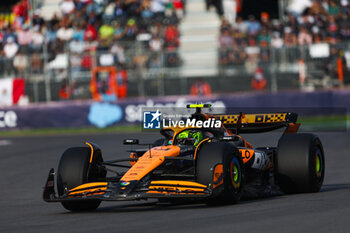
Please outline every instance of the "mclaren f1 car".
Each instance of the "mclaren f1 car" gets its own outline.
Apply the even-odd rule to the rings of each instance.
[[[202,108],[211,108],[209,104],[193,104],[186,107],[196,109],[189,119],[197,121],[204,121],[208,119],[214,119],[222,123],[221,128],[206,128],[193,126],[187,127],[169,127],[160,129],[162,138],[151,144],[140,144],[137,139],[125,139],[124,144],[143,146],[143,148],[129,150],[130,157],[108,161],[103,160],[101,149],[97,145],[88,142],[82,147],[73,147],[66,150],[61,157],[56,174],[52,168],[49,173],[43,194],[43,199],[48,202],[61,202],[62,206],[71,211],[87,211],[96,209],[102,201],[113,201],[138,200],[156,198],[160,201],[196,200],[211,204],[218,204],[235,203],[244,195],[254,193],[258,195],[270,192],[274,186],[282,192],[289,194],[298,193],[318,192],[322,185],[325,172],[325,163],[323,147],[319,138],[315,134],[297,133],[300,125],[297,121],[297,114],[289,112],[250,114],[213,114],[203,113]],[[255,148],[240,135],[247,133],[266,132],[281,128],[285,128],[276,147],[263,147]]]

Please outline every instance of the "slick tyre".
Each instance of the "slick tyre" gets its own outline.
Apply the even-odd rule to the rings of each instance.
[[[196,160],[196,169],[197,181],[202,184],[209,186],[213,188],[213,195],[207,201],[207,205],[235,204],[241,197],[244,185],[244,169],[242,160],[237,149],[233,144],[224,142],[214,142],[205,144],[201,147]]]
[[[324,179],[325,169],[325,163],[323,147],[321,141],[316,135],[310,134],[286,134],[279,141],[277,151],[277,156],[275,157],[276,177],[277,182],[282,191],[288,194],[301,193],[318,192],[322,185]]]
[[[59,196],[63,195],[66,191],[85,183],[90,182],[97,178],[104,178],[106,174],[105,172],[97,171],[96,167],[90,164],[91,149],[87,147],[74,147],[66,150],[61,157],[58,168],[57,177],[57,184],[58,192]],[[100,200],[80,200],[78,201],[65,201],[61,202],[64,208],[71,211],[88,211],[95,210],[100,204]]]

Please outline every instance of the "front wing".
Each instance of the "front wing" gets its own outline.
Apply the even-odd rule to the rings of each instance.
[[[43,199],[48,202],[76,201],[77,200],[89,200],[118,201],[138,200],[152,198],[182,198],[180,199],[189,198],[205,198],[211,196],[212,192],[211,188],[199,183],[190,181],[168,180],[150,181],[149,184],[139,187],[137,181],[125,182],[97,182],[87,183],[67,191],[66,193],[60,196],[56,195],[54,186],[55,174],[53,169],[51,169],[43,193]]]

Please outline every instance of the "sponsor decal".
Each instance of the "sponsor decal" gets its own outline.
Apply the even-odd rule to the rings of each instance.
[[[248,162],[251,159],[254,154],[254,150],[244,149],[240,149],[239,151],[241,155],[243,162],[244,163]]]
[[[286,114],[285,113],[282,113],[278,114],[268,114],[256,115],[255,120],[256,123],[265,123],[278,122],[285,121]]]
[[[17,126],[17,114],[13,111],[0,111],[0,128],[7,128],[5,127],[13,128]]]
[[[90,111],[88,117],[89,122],[94,125],[100,128],[104,128],[109,125],[111,125],[118,122],[122,120],[123,114],[123,112],[120,106],[114,104],[104,103],[93,103],[90,108]]]
[[[130,182],[124,181],[119,184],[122,186],[126,186],[130,184]]]
[[[255,151],[255,158],[254,162],[252,166],[252,168],[255,168],[261,170],[267,169],[269,165],[270,161],[270,160],[267,154],[263,152],[257,151]]]

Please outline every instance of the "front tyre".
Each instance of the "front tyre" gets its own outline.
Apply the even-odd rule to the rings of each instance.
[[[98,171],[95,164],[90,164],[91,149],[87,147],[74,147],[66,150],[61,157],[58,168],[57,177],[57,184],[58,192],[59,196],[63,195],[65,192],[82,184],[93,181],[99,178],[105,178],[106,173],[102,171]],[[64,208],[71,211],[88,211],[95,210],[100,204],[100,200],[80,200],[78,201],[65,201],[61,202]],[[97,160],[102,160],[102,156],[100,155],[92,162],[95,163],[100,162]]]
[[[242,160],[237,149],[233,144],[224,142],[216,142],[212,143],[207,143],[201,147],[196,163],[196,167],[197,181],[202,184],[210,186],[213,188],[213,196],[207,200],[207,204],[211,205],[224,204],[232,204],[237,202],[241,197],[244,185],[244,169]]]

